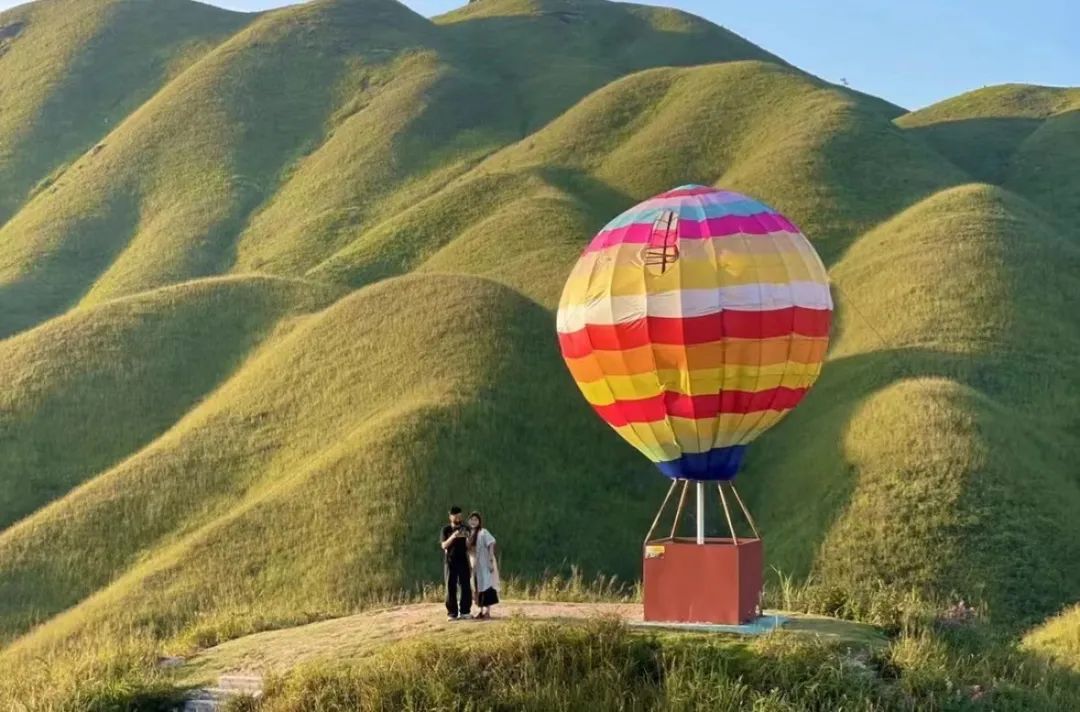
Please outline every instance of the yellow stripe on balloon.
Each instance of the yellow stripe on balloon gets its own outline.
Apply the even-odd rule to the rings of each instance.
[[[643,454],[654,462],[677,459],[684,450],[674,436],[671,426],[665,420],[651,423],[636,423],[614,428],[620,435]]]
[[[756,433],[762,432],[785,416],[791,409],[782,409],[743,414],[723,414],[717,417],[699,420],[679,417],[669,417],[669,423],[674,436],[680,441],[686,436],[685,442],[691,442],[691,433],[704,431],[709,434],[708,442],[702,443],[702,449],[690,450],[684,448],[683,452],[703,452],[712,448],[739,444],[746,441],[745,436],[751,429]]]
[[[802,237],[785,233],[780,233],[762,237],[683,240],[679,244],[679,259],[708,262],[717,266],[723,276],[740,276],[763,258],[773,258],[782,254],[791,264],[805,264],[810,272],[820,281],[827,282],[827,274],[810,245]],[[583,254],[568,276],[569,280],[586,277],[593,273],[597,266],[617,262],[643,264],[646,246],[641,244],[630,244],[622,243],[597,251]]]
[[[821,370],[821,363],[808,364],[792,362],[760,366],[729,364],[721,368],[698,371],[681,371],[673,369],[663,369],[653,372],[629,375],[609,375],[594,381],[578,383],[579,388],[590,404],[599,406],[608,405],[618,400],[633,400],[653,397],[664,392],[675,392],[685,395],[713,394],[725,390],[756,392],[782,387],[791,388],[807,388],[815,382]]]
[[[665,421],[649,424],[638,424],[615,427],[615,431],[653,461],[673,460],[681,454],[706,452],[716,447],[725,447],[749,442],[778,422],[789,413],[791,409],[745,414],[725,414],[718,417],[698,420],[671,416]]]
[[[570,277],[566,285],[560,307],[571,306],[614,296],[636,295],[646,291],[651,293],[690,289],[711,289],[721,286],[745,285],[761,283],[784,284],[794,281],[803,281],[827,284],[827,280],[800,257],[792,254],[785,259],[781,254],[757,255],[749,265],[738,273],[724,273],[718,280],[716,268],[711,260],[679,259],[674,266],[661,275],[650,276],[638,265],[621,262],[611,262],[597,265],[593,273]]]

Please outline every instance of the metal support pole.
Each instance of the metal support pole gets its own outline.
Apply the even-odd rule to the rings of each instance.
[[[696,544],[703,545],[705,541],[705,496],[704,491],[705,483],[699,480],[696,484]]]
[[[673,522],[669,538],[674,539],[676,534],[679,521],[680,520],[686,497],[688,485],[688,481],[684,480],[682,489],[678,505]]]
[[[730,486],[733,493],[756,538],[760,539],[761,538],[757,528],[755,522],[748,509],[744,504],[733,483]]]
[[[658,512],[657,513],[647,534],[645,540],[646,545],[651,540],[652,535],[658,524],[677,485],[677,480],[673,480],[671,486],[668,491]]]
[[[718,489],[721,501],[727,522],[728,523],[734,545],[738,547],[739,541],[734,528],[726,498],[724,494],[722,483],[718,483]]]

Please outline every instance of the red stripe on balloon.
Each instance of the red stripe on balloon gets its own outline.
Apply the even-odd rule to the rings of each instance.
[[[795,306],[776,310],[752,311],[727,310],[695,317],[679,318],[651,316],[636,320],[612,325],[588,324],[582,329],[572,332],[559,334],[560,347],[565,358],[578,358],[589,355],[595,350],[612,351],[632,349],[650,344],[689,345],[708,343],[726,339],[765,339],[795,334],[808,337],[828,336],[832,311]]]
[[[733,390],[712,394],[690,396],[673,392],[668,392],[649,398],[633,400],[619,400],[609,405],[593,406],[601,418],[614,427],[620,427],[632,423],[647,423],[661,421],[670,416],[692,419],[714,418],[722,414],[744,414],[769,410],[788,410],[795,407],[803,398],[808,389],[779,387],[755,392]]]

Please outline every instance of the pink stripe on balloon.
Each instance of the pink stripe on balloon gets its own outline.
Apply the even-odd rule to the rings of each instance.
[[[679,239],[700,239],[722,237],[740,234],[747,235],[766,235],[778,232],[799,233],[799,229],[783,216],[775,213],[760,213],[748,216],[731,215],[698,221],[680,220],[678,224]],[[649,241],[653,228],[653,222],[647,223],[634,223],[598,233],[584,252],[595,252],[618,244],[644,244]]]

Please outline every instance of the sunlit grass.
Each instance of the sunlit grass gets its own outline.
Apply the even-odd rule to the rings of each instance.
[[[1080,673],[1080,604],[1071,607],[1030,632],[1025,636],[1023,644],[1026,649],[1045,656]]]
[[[873,653],[846,645],[776,633],[752,641],[668,634],[656,636],[633,633],[616,621],[597,620],[581,625],[519,624],[479,638],[458,641],[441,636],[390,647],[357,664],[312,664],[271,680],[260,710],[338,709],[441,709],[445,708],[565,710],[809,709],[1069,709],[1080,684],[1080,677],[1030,661],[1018,653],[991,653],[959,643],[955,634],[927,630],[904,635],[883,652]]]

